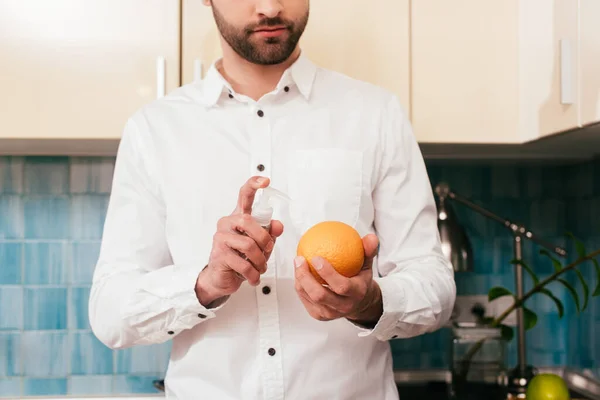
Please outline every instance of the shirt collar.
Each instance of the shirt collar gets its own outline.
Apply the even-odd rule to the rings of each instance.
[[[311,92],[317,69],[316,65],[306,57],[301,54],[298,58],[289,68],[285,70],[276,88],[277,92],[287,86],[295,85],[303,96],[308,100]],[[234,92],[231,86],[218,70],[217,67],[221,61],[221,57],[219,59],[212,63],[203,81],[203,101],[208,107],[216,105],[223,94]]]

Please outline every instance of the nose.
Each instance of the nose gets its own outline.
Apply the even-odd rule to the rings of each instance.
[[[256,11],[258,14],[267,18],[273,18],[279,15],[283,8],[281,0],[258,0],[257,2]]]

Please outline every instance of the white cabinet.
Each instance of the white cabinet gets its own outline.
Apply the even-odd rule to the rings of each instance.
[[[0,88],[0,139],[103,139],[118,140],[127,118],[142,105],[177,87],[180,79],[179,24],[179,0],[2,0],[0,4]]]
[[[600,24],[598,20],[600,16],[600,1],[596,0],[579,0],[580,10],[580,63],[579,68],[581,88],[580,93],[581,115],[581,124],[585,126],[594,123],[600,122]]]
[[[572,0],[456,0],[451,2],[439,0],[414,0],[411,4],[411,26],[412,118],[419,141],[438,143],[522,143],[578,126],[577,62],[578,38],[577,3]]]

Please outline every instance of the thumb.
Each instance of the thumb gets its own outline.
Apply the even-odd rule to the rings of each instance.
[[[370,234],[365,236],[362,240],[365,254],[365,259],[363,269],[371,269],[372,267],[374,257],[377,256],[379,248],[379,240],[375,234]]]

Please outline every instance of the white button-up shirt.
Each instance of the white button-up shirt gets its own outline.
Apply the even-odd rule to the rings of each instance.
[[[411,337],[438,329],[448,320],[456,298],[452,267],[442,254],[437,228],[436,208],[424,162],[410,124],[396,96],[380,88],[319,67],[302,55],[283,75],[276,89],[256,101],[235,92],[213,65],[203,81],[186,85],[137,111],[126,124],[119,149],[101,249],[90,297],[90,322],[96,337],[113,349],[174,340],[166,378],[167,399],[258,400],[300,399],[323,400],[397,399],[389,340]],[[383,314],[374,329],[366,329],[343,319],[323,323],[310,317],[295,292],[293,263],[299,238],[309,226],[325,220],[340,220],[356,228],[360,234],[377,233],[381,248],[372,270],[383,296]],[[252,175],[268,176],[273,187],[286,193],[293,201],[275,203],[274,218],[284,223],[284,234],[279,238],[258,288],[246,283],[235,293],[209,310],[199,303],[194,291],[196,277],[207,264],[218,219],[233,212],[240,187]]]

